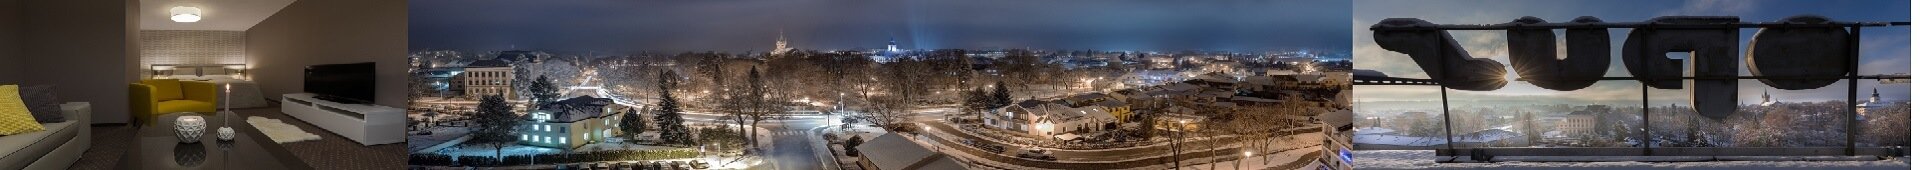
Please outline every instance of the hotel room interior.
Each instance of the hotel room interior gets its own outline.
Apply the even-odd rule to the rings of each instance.
[[[0,0],[0,169],[401,169],[404,158],[401,119],[397,108],[404,107],[407,32],[406,1],[384,0]],[[313,92],[342,97],[349,100],[314,100]],[[372,102],[368,104],[344,104],[334,101]],[[369,76],[340,78],[363,73]]]

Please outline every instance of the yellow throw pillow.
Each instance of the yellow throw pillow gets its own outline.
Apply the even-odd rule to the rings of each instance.
[[[41,131],[45,130],[42,124],[37,123],[28,110],[19,93],[19,86],[15,85],[5,85],[0,87],[0,136],[13,135],[25,133]]]

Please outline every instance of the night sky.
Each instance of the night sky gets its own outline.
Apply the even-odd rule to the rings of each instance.
[[[699,1],[577,0],[410,0],[410,50],[490,50],[521,49],[560,51],[591,51],[615,53],[644,51],[667,52],[693,51],[768,52],[783,27],[792,47],[804,49],[883,49],[889,39],[896,39],[902,48],[921,49],[963,48],[968,49],[1021,48],[1084,50],[1202,50],[1255,51],[1307,48],[1346,51],[1352,47],[1349,31],[1352,3],[1342,0],[1236,0],[1208,1],[1118,0],[745,0]]]

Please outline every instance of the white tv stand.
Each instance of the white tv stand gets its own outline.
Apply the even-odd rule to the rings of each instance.
[[[283,94],[282,103],[282,109],[283,113],[364,145],[373,145],[404,142],[404,124],[406,120],[401,109],[383,106],[362,104],[344,104],[314,98],[315,94],[305,93]]]

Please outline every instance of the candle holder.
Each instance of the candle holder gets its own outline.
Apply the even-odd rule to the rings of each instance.
[[[200,116],[180,116],[176,118],[175,125],[176,134],[181,143],[196,143],[200,141],[200,138],[203,134],[206,124],[205,119]]]
[[[224,94],[220,100],[223,104],[222,109],[226,110],[219,113],[222,118],[222,126],[218,128],[216,137],[220,141],[233,141],[235,131],[229,126],[231,123],[228,117],[235,113],[231,111],[230,102],[231,104],[231,84],[224,84]]]
[[[232,141],[234,137],[235,133],[233,129],[229,127],[221,127],[217,129],[217,139],[220,141]]]

